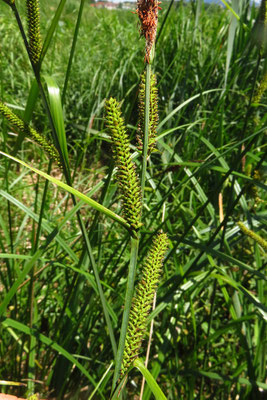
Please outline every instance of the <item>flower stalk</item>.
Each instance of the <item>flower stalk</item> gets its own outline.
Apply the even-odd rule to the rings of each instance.
[[[126,179],[130,164],[129,140],[126,136],[126,131],[118,105],[114,99],[110,99],[106,104],[107,112],[107,124],[112,134],[113,149],[118,169],[118,175],[120,187],[123,194],[124,212],[127,220],[136,233],[136,238],[132,237],[131,242],[131,253],[124,308],[123,317],[112,385],[113,399],[121,389],[117,389],[122,385],[123,387],[128,377],[126,375],[124,380],[122,379],[138,353],[141,345],[140,337],[144,331],[144,326],[145,313],[148,313],[150,306],[146,302],[146,307],[142,315],[141,320],[137,320],[137,325],[142,328],[139,336],[135,337],[133,331],[133,321],[135,311],[134,307],[139,305],[139,296],[141,292],[141,287],[139,293],[137,288],[137,299],[132,306],[132,299],[134,288],[134,280],[137,262],[139,242],[139,238],[137,231],[141,225],[141,214],[143,202],[147,167],[147,159],[153,148],[155,140],[154,136],[158,120],[157,111],[157,101],[156,82],[154,76],[151,79],[151,69],[150,62],[154,53],[154,44],[156,36],[159,2],[154,0],[138,0],[136,13],[138,14],[141,25],[140,34],[144,36],[146,41],[145,58],[145,72],[142,77],[139,99],[139,128],[138,139],[142,155],[141,185],[132,182],[137,181],[132,172],[129,175],[131,179]],[[151,294],[149,290],[153,291],[151,303],[153,300],[154,293],[158,282],[159,272],[155,270],[151,276],[148,265],[145,273],[144,271],[144,278],[148,282],[153,274],[151,286],[147,282],[146,293],[147,293],[146,300],[150,301]],[[157,250],[154,247],[160,246],[161,239],[164,243],[163,235],[159,241],[154,242],[152,250],[151,261],[148,256],[147,265],[152,261],[151,268],[156,260],[156,254]],[[130,190],[130,186],[133,186],[132,193],[138,195],[137,203],[133,209],[133,198],[126,193]],[[163,253],[159,251],[158,256],[161,262],[166,249],[162,242]]]

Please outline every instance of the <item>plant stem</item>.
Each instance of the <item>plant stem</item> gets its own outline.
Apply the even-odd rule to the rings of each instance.
[[[73,59],[77,41],[80,25],[84,6],[85,0],[81,0],[80,5],[79,11],[76,24],[73,38],[72,45],[69,58],[66,75],[65,77],[64,86],[62,92],[62,104],[64,107],[66,93],[70,74]]]
[[[174,3],[174,0],[171,0],[169,4],[167,12],[165,14],[163,22],[162,22],[158,33],[156,39],[156,45],[162,33],[163,29],[165,25],[171,9]]]
[[[138,253],[139,243],[139,238],[131,238],[131,250],[130,261],[126,291],[124,309],[122,322],[117,355],[115,362],[115,369],[113,379],[112,387],[112,391],[114,391],[117,382],[119,377],[123,355],[128,324],[129,316],[132,300],[134,289],[134,284]]]
[[[217,280],[215,280],[213,286],[213,291],[211,297],[211,307],[208,324],[208,328],[207,337],[209,338],[213,320],[215,303],[214,299],[215,299],[217,287]],[[203,370],[205,371],[207,366],[207,362],[209,347],[209,342],[207,342],[204,349],[204,355],[203,366]],[[205,383],[205,378],[203,375],[201,378],[200,391],[199,398],[202,399],[203,392]]]
[[[28,370],[28,379],[29,377],[28,386],[28,395],[34,394],[34,390],[35,384],[34,382],[35,378],[35,365],[36,343],[37,343],[35,335],[30,335],[29,349]],[[38,247],[44,210],[48,188],[48,182],[46,179],[42,199],[41,208],[40,210],[38,223],[37,230],[34,240],[32,251],[32,256],[37,252]],[[29,324],[30,328],[33,328],[37,320],[36,316],[38,311],[36,309],[37,305],[34,300],[34,286],[35,264],[31,270],[30,293],[30,319]],[[48,168],[48,174],[51,172],[52,163],[50,160]]]

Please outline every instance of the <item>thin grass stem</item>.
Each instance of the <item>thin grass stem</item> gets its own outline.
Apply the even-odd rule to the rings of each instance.
[[[154,323],[154,319],[153,318],[150,324],[149,338],[147,348],[145,362],[144,364],[147,369],[148,366],[149,358],[152,340]],[[140,392],[139,400],[142,400],[143,398],[144,389],[145,385],[145,378],[143,375],[142,382]],[[155,290],[154,296],[152,308],[152,312],[154,311],[156,306],[157,293]]]
[[[81,0],[76,24],[70,53],[66,74],[64,84],[62,92],[62,106],[64,106],[67,89],[68,84],[72,65],[73,60],[76,47],[77,40],[82,17],[85,0]]]
[[[27,386],[29,396],[30,395],[34,394],[35,382],[35,369],[36,347],[37,342],[35,335],[30,335],[29,342],[29,347],[28,370],[28,376],[29,380]],[[47,197],[48,186],[48,182],[46,179],[45,186],[43,192],[42,200],[37,229],[37,231],[34,239],[32,255],[37,252],[41,230],[42,221]],[[35,264],[31,271],[30,286],[29,290],[30,292],[30,319],[29,324],[30,328],[33,328],[38,319],[36,319],[37,313],[36,305],[34,299],[34,290],[35,268]],[[47,173],[50,174],[52,163],[50,160]],[[36,198],[38,194],[37,192]],[[36,202],[37,204],[37,198]]]
[[[167,19],[171,10],[172,7],[174,3],[174,0],[171,0],[168,7],[167,12],[166,12],[162,23],[161,24],[159,31],[156,37],[155,43],[157,44],[158,41],[162,33],[164,27],[167,21]]]

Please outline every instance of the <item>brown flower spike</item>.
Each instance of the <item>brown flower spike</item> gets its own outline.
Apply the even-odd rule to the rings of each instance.
[[[139,17],[141,24],[141,30],[140,28],[141,35],[145,37],[146,41],[146,51],[145,62],[149,63],[150,55],[152,47],[155,41],[157,28],[158,18],[158,10],[162,8],[159,7],[160,2],[157,0],[137,0],[137,7],[136,11]]]

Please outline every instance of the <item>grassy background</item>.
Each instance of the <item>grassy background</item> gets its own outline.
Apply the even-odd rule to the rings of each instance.
[[[151,355],[148,367],[169,399],[262,399],[266,393],[266,287],[264,273],[266,260],[263,248],[240,231],[237,223],[240,219],[251,229],[263,237],[266,232],[264,140],[266,129],[266,94],[258,106],[252,105],[252,98],[266,72],[266,58],[253,39],[258,11],[244,0],[239,2],[241,23],[237,23],[229,11],[214,6],[206,8],[199,2],[183,6],[181,2],[174,4],[158,39],[154,67],[158,79],[160,117],[158,149],[149,162],[145,194],[144,226],[141,230],[139,266],[147,253],[153,236],[162,227],[170,239],[170,247],[164,265],[164,274],[158,295]],[[17,381],[36,376],[36,391],[47,397],[88,399],[94,385],[91,380],[98,382],[114,358],[90,261],[83,253],[81,234],[75,218],[72,201],[66,193],[49,183],[45,204],[41,206],[45,184],[43,179],[1,157],[0,171],[2,200],[0,222],[1,281],[0,296],[4,299],[23,269],[56,226],[62,229],[34,263],[35,277],[26,276],[2,317],[0,341],[0,379]],[[121,101],[125,119],[135,147],[136,105],[139,77],[143,69],[144,43],[138,36],[137,16],[126,10],[96,10],[85,4],[76,50],[65,99],[64,116],[74,187],[120,214],[121,207],[116,182],[112,175],[113,167],[109,140],[104,127],[104,99],[112,95]],[[129,237],[121,227],[84,206],[80,211],[87,227],[117,340],[119,333],[129,257]],[[15,21],[7,5],[0,1],[0,98],[22,115],[27,103],[33,76]],[[79,1],[68,1],[63,11],[54,37],[42,67],[42,76],[53,76],[62,91],[79,5]],[[17,156],[43,171],[48,170],[48,161],[40,148],[25,139]],[[49,124],[39,97],[33,112],[32,124],[39,130],[50,136]],[[41,3],[41,33],[45,36],[58,4],[55,0]],[[1,149],[12,154],[16,138],[4,120],[1,124]],[[35,310],[32,334],[36,339],[34,370],[28,370],[30,308]],[[132,398],[139,393],[140,375],[133,369],[128,385],[126,398]],[[111,382],[109,372],[95,398],[108,398]],[[92,380],[65,358],[71,354],[85,369]],[[14,394],[25,394],[25,388],[3,386],[2,390]],[[223,198],[224,222],[220,225],[218,201],[220,194]],[[159,23],[160,28],[170,3],[163,2]],[[23,21],[26,25],[24,1],[18,3]],[[38,218],[42,214],[41,233],[37,239]],[[34,282],[33,308],[28,303]],[[55,166],[52,175],[61,178],[61,173]],[[153,398],[146,387],[144,399]],[[165,223],[161,223],[163,206],[165,210]],[[137,171],[142,161],[137,156]]]

